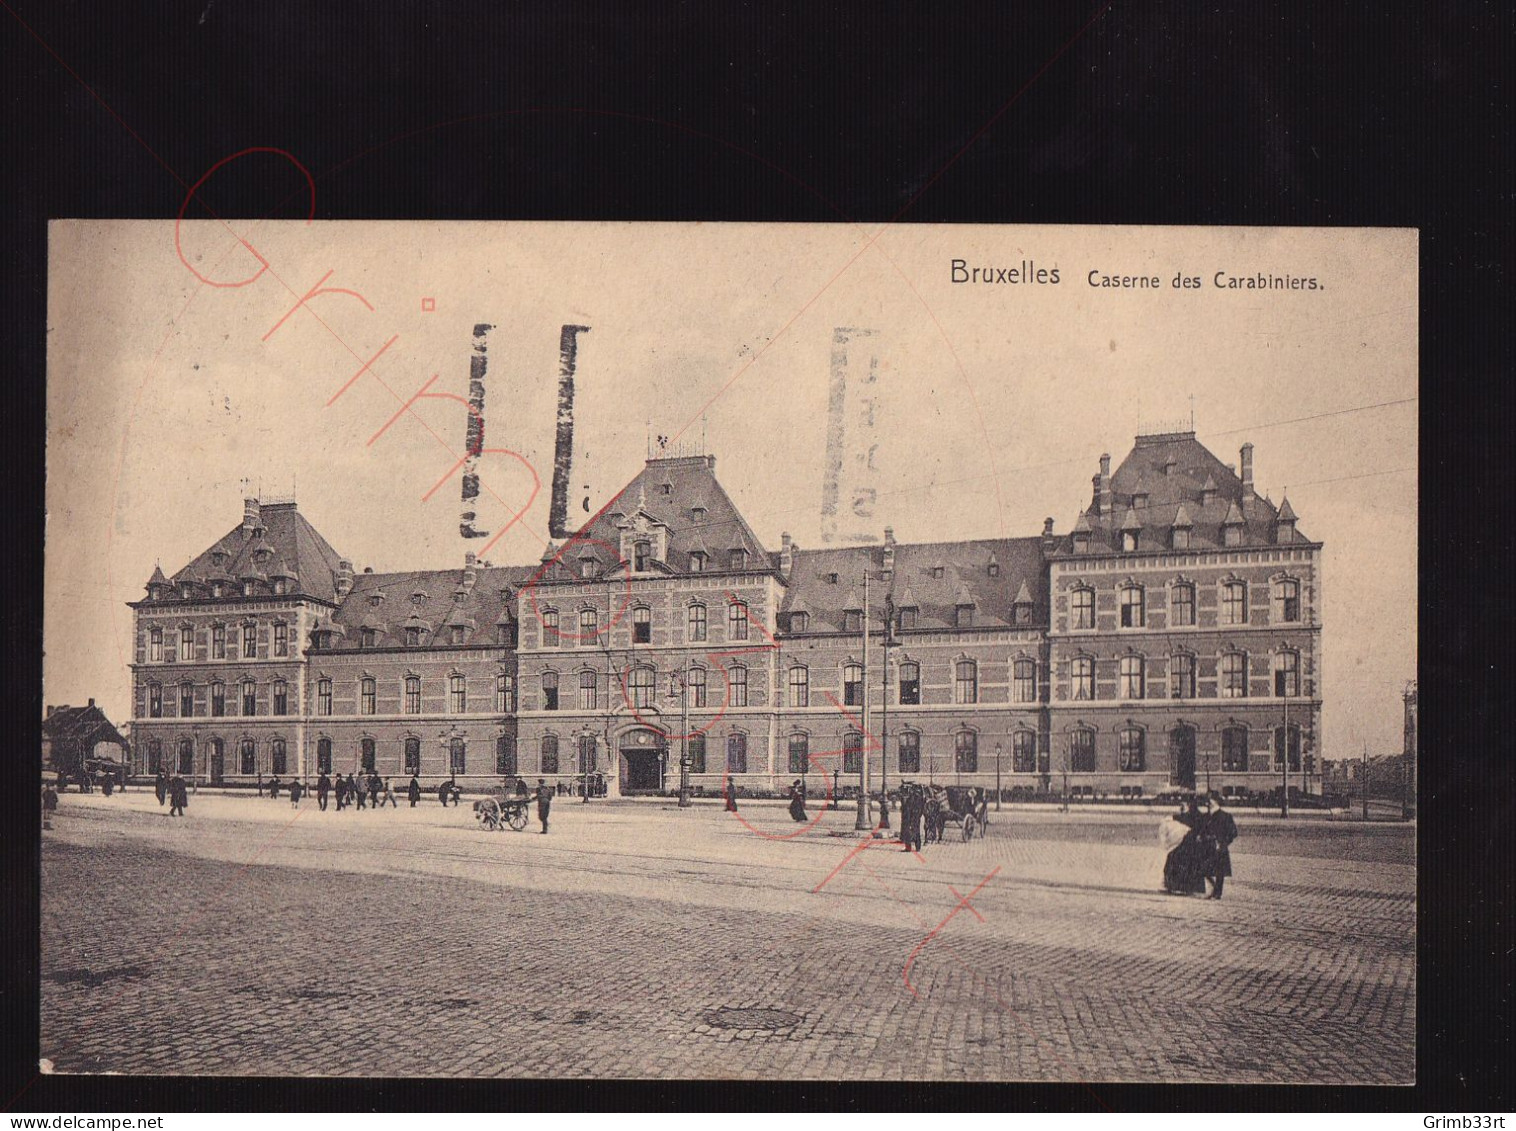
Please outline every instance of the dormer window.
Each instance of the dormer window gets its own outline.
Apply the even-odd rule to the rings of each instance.
[[[1088,553],[1090,548],[1090,534],[1086,531],[1076,531],[1073,535],[1073,549],[1076,554],[1081,554]]]
[[[834,585],[839,582],[839,574],[834,571],[828,573],[826,576],[827,582]]]
[[[224,566],[227,560],[228,556],[226,552],[217,550],[213,552],[211,556],[213,565],[219,568]]]
[[[405,630],[405,642],[408,647],[416,647],[421,645],[421,631],[419,627],[407,627]]]
[[[272,590],[275,595],[284,595],[286,591],[286,581],[282,578],[275,578],[272,583]]]
[[[704,552],[697,551],[690,553],[690,572],[704,572],[707,565],[707,556]]]
[[[1223,545],[1227,547],[1234,547],[1242,545],[1242,538],[1243,528],[1239,525],[1228,525],[1223,528]]]
[[[900,630],[915,629],[918,625],[919,611],[916,606],[903,606],[898,611],[898,626]]]
[[[742,570],[746,568],[747,560],[747,551],[743,548],[735,548],[730,551],[729,557],[731,570]]]
[[[932,567],[932,577],[935,579],[939,579],[943,578],[945,570],[943,565],[938,564]]]
[[[593,556],[585,556],[580,559],[580,577],[586,579],[593,578],[595,574],[597,562]]]
[[[514,623],[505,622],[497,625],[497,644],[513,648],[516,644],[516,627]]]
[[[857,632],[862,630],[862,611],[858,609],[844,610],[844,621],[843,625],[844,631],[851,632]]]
[[[1000,574],[1000,567],[998,562],[992,561],[987,566],[988,577],[998,577]]]
[[[1012,614],[1012,619],[1014,624],[1019,625],[1027,625],[1031,623],[1032,606],[1026,602],[1019,602],[1013,605]]]
[[[450,640],[453,645],[463,645],[465,637],[465,626],[459,625],[454,625],[450,627]]]
[[[379,608],[383,598],[378,594],[373,594],[368,599],[368,603],[371,608]]]
[[[360,647],[367,649],[375,647],[377,642],[377,631],[373,628],[362,628],[360,634]]]
[[[1133,494],[1131,506],[1135,508],[1146,508],[1149,504],[1149,494],[1146,492],[1137,492]]]
[[[955,609],[955,623],[958,628],[969,627],[974,625],[975,606],[971,604],[958,604]]]
[[[698,506],[692,508],[690,513],[693,521],[700,522],[706,518],[707,512],[707,508]]]
[[[1187,549],[1191,548],[1191,529],[1188,527],[1181,527],[1175,526],[1172,531],[1172,548],[1177,549]]]
[[[249,597],[253,596],[254,590],[254,583],[250,580],[244,580],[242,583],[242,596]]]
[[[1139,541],[1139,532],[1135,530],[1127,530],[1122,532],[1122,549],[1126,552],[1133,552],[1138,549]]]
[[[661,484],[661,493],[665,496],[671,496],[672,492],[672,484],[667,482]]]
[[[801,611],[791,613],[789,623],[791,632],[804,632],[808,630],[808,613]]]
[[[192,588],[190,582],[183,582],[180,587],[180,594],[183,599],[189,599],[192,595]]]
[[[648,570],[651,557],[651,542],[644,540],[639,540],[634,545],[634,572],[644,572]]]

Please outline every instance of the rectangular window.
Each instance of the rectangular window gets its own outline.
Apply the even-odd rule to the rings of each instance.
[[[419,714],[421,710],[421,681],[419,677],[411,676],[404,680],[404,694],[405,712],[409,714]]]
[[[1173,587],[1171,597],[1171,624],[1175,627],[1194,626],[1196,622],[1195,605],[1195,591],[1193,585],[1181,584]]]
[[[963,773],[974,773],[978,771],[977,743],[977,735],[970,731],[959,731],[955,738],[955,765],[958,772]]]
[[[591,774],[597,772],[597,749],[596,740],[593,735],[581,735],[579,739],[579,767],[578,772],[582,774]]]
[[[1284,768],[1284,759],[1288,745],[1288,769],[1292,772],[1298,772],[1301,767],[1301,729],[1293,724],[1288,727],[1277,727],[1274,731],[1274,770],[1279,771]]]
[[[652,708],[656,695],[656,671],[649,667],[639,667],[632,670],[628,682],[628,686],[633,708]]]
[[[789,670],[788,678],[789,694],[789,707],[794,708],[805,708],[809,706],[808,683],[808,669],[797,665]]]
[[[1095,696],[1095,668],[1094,659],[1090,657],[1075,657],[1071,662],[1071,697],[1075,700],[1093,700]]]
[[[226,659],[226,630],[224,625],[214,625],[211,630],[211,659]]]
[[[449,682],[449,699],[451,712],[457,714],[465,713],[467,709],[467,696],[466,677],[460,674],[450,675]]]
[[[862,629],[862,614],[861,610],[846,610],[844,613],[844,631],[849,632],[860,632]]]
[[[419,738],[407,737],[404,744],[404,766],[406,774],[419,775],[421,768],[421,743]],[[330,768],[329,764],[323,772],[329,772]]]
[[[1241,727],[1228,727],[1222,731],[1222,770],[1226,772],[1246,772],[1248,768],[1248,731]]]
[[[559,762],[558,741],[555,735],[543,736],[541,744],[540,763],[540,772],[545,775],[550,774],[556,775],[559,771]]]
[[[179,658],[181,662],[193,662],[195,658],[195,636],[193,627],[182,627],[180,634],[180,641]]]
[[[1019,773],[1032,773],[1036,771],[1036,732],[1019,730],[1012,735],[1012,771]]]
[[[956,611],[955,620],[956,626],[962,628],[974,626],[974,619],[975,609],[973,605],[964,604],[956,606]]]
[[[735,570],[743,570],[746,566],[746,551],[743,549],[732,549],[729,556],[730,569]]]
[[[148,638],[148,657],[150,662],[163,662],[163,638],[162,629],[154,628],[149,631]]]
[[[843,676],[844,706],[860,706],[863,701],[863,668],[859,665],[851,664],[845,666]]]
[[[744,667],[735,667],[730,670],[729,676],[730,682],[730,705],[734,707],[748,707],[748,670]]]
[[[501,713],[514,713],[516,709],[515,698],[515,677],[509,673],[499,673],[497,677],[496,692],[496,712]]]
[[[1145,662],[1142,656],[1128,655],[1120,659],[1120,694],[1123,699],[1141,699],[1145,697]]]
[[[735,733],[728,736],[727,743],[727,770],[731,773],[747,773],[747,735],[742,733]]]
[[[450,754],[450,771],[453,776],[465,775],[466,771],[466,743],[464,739],[458,738],[451,741],[449,750]]]
[[[1095,595],[1092,589],[1080,587],[1071,592],[1071,607],[1072,629],[1093,629],[1095,625]]]
[[[549,609],[541,612],[541,621],[543,629],[542,638],[542,648],[553,648],[558,647],[560,642],[559,623],[558,611]]]
[[[251,775],[257,772],[256,767],[256,753],[254,744],[252,740],[243,740],[240,746],[240,772],[244,775]]]
[[[257,655],[257,626],[252,624],[243,626],[242,659],[254,659]]]
[[[955,703],[962,704],[970,704],[977,703],[977,665],[972,661],[960,661],[955,666]]]
[[[369,738],[363,738],[360,742],[360,765],[363,770],[371,773],[375,770],[377,761],[376,754],[376,740]]]
[[[515,741],[513,737],[508,735],[502,735],[497,738],[496,751],[496,774],[507,777],[515,777],[517,773],[517,763]]]
[[[899,772],[903,774],[914,774],[920,772],[920,733],[913,731],[900,732],[898,739],[898,764]]]
[[[219,717],[225,715],[226,708],[224,684],[217,682],[210,685],[210,711],[212,716]]]
[[[1299,694],[1299,672],[1300,658],[1297,652],[1287,651],[1277,654],[1274,663],[1274,694],[1278,697],[1291,697]]]
[[[581,711],[593,711],[597,708],[598,694],[598,685],[597,674],[592,671],[581,671],[579,681],[579,697],[578,706]]]
[[[1092,730],[1079,729],[1070,734],[1070,772],[1094,772],[1096,768],[1096,757],[1095,734]]]
[[[1119,754],[1121,771],[1133,773],[1145,772],[1145,733],[1132,727],[1121,732]]]
[[[598,612],[593,609],[584,609],[580,611],[579,624],[579,642],[582,647],[595,647],[599,644],[598,635]]]
[[[1295,580],[1287,579],[1276,582],[1274,594],[1275,618],[1276,622],[1298,622],[1300,617],[1299,584]]]
[[[288,655],[288,624],[281,622],[276,622],[273,627],[273,652],[275,656],[282,657]]]
[[[645,606],[638,606],[633,611],[633,644],[640,644],[650,643],[651,631],[651,610]]]
[[[919,608],[912,606],[901,608],[898,613],[898,627],[902,630],[914,629],[918,627],[918,620]]]
[[[321,679],[317,685],[317,704],[318,714],[324,716],[330,716],[333,711],[332,682],[328,679]]]
[[[1176,699],[1191,699],[1196,697],[1196,666],[1194,657],[1187,654],[1175,654],[1170,661],[1171,684],[1170,695]]]
[[[1145,622],[1144,591],[1138,586],[1127,586],[1121,590],[1120,607],[1120,627],[1125,628],[1142,628]]]
[[[273,715],[282,716],[288,714],[288,703],[287,684],[282,681],[277,681],[273,684],[272,693]]]
[[[558,683],[557,673],[547,672],[542,674],[543,709],[547,711],[555,711],[559,710]]]
[[[1026,703],[1036,702],[1037,696],[1037,665],[1034,659],[1017,659],[1013,666],[1013,693],[1015,702]]]
[[[687,672],[689,700],[689,705],[698,708],[704,708],[707,704],[707,684],[706,671],[702,668],[693,668]]]
[[[748,639],[748,628],[747,605],[741,602],[735,602],[729,606],[728,625],[728,640],[737,641],[744,641]]]
[[[863,742],[863,736],[856,732],[849,732],[844,736],[842,772],[846,774],[858,774],[861,769]]]
[[[1245,581],[1227,582],[1222,588],[1222,623],[1226,625],[1241,625],[1247,623],[1247,594]]]
[[[809,772],[809,749],[808,736],[801,734],[792,734],[789,739],[789,773],[794,774],[805,774]]]
[[[691,763],[691,773],[702,774],[707,771],[706,739],[704,735],[696,735],[688,738],[688,750]]]
[[[360,713],[364,715],[374,715],[376,711],[376,681],[372,678],[364,678],[360,684]]]
[[[899,671],[899,704],[904,705],[919,705],[921,701],[920,668],[916,662],[906,662],[901,664]]]
[[[1246,697],[1247,689],[1246,657],[1241,653],[1234,652],[1223,655],[1221,665],[1221,696],[1229,698]]]
[[[701,604],[690,605],[687,620],[689,641],[705,641],[707,637],[707,611],[705,606]]]
[[[181,686],[179,713],[180,717],[191,717],[194,712],[194,693],[192,684],[185,684]]]

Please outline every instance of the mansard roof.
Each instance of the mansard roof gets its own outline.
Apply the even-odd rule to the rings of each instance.
[[[291,591],[329,601],[335,600],[335,578],[341,556],[291,503],[262,504],[255,528],[239,524],[174,574],[171,580],[176,587],[186,581],[201,586],[215,580],[283,576],[297,581]],[[258,564],[253,557],[261,549],[272,551],[267,565]],[[216,553],[226,554],[225,565],[215,565]],[[162,574],[155,572],[154,581],[160,580]]]
[[[973,604],[976,626],[1011,625],[1014,606],[1023,592],[1032,602],[1034,623],[1049,616],[1040,537],[953,542],[894,545],[894,569],[888,581],[883,578],[883,546],[861,546],[794,551],[794,565],[780,613],[803,611],[809,614],[808,632],[844,631],[845,611],[861,608],[862,572],[870,570],[870,619],[878,624],[887,594],[897,607],[916,607],[918,629],[955,627],[957,605]],[[992,555],[1000,570],[993,576],[988,569]]]
[[[1243,484],[1239,476],[1196,439],[1193,432],[1138,436],[1132,449],[1112,475],[1110,511],[1102,516],[1097,498],[1074,525],[1075,533],[1089,528],[1092,552],[1118,552],[1121,531],[1140,531],[1139,549],[1166,547],[1174,526],[1191,527],[1191,549],[1222,548],[1222,527],[1230,523],[1242,525],[1242,546],[1275,545],[1275,523],[1294,520],[1293,510],[1287,514]],[[1053,553],[1060,556],[1072,552],[1072,537],[1063,535]],[[1297,532],[1296,542],[1310,541]]]
[[[468,568],[397,573],[361,573],[354,576],[353,589],[334,612],[330,621],[317,626],[318,631],[330,625],[339,634],[333,650],[357,650],[361,642],[360,628],[371,628],[375,633],[374,648],[404,647],[406,628],[421,627],[427,631],[422,643],[433,644],[433,637],[441,628],[462,625],[467,629],[464,644],[495,643],[494,626],[515,620],[509,605],[537,572],[538,566],[473,567],[473,587],[464,586]],[[383,595],[381,607],[372,608],[371,599]]]

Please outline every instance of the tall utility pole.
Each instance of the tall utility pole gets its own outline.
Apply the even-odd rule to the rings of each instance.
[[[881,827],[888,831],[891,827],[889,813],[887,778],[888,734],[888,703],[891,678],[890,649],[893,643],[894,605],[888,591],[884,602],[881,688],[882,692],[881,718],[881,808],[880,813]]]
[[[861,728],[866,737],[869,732],[869,706],[868,701],[869,673],[869,572],[866,568],[863,575],[862,641],[863,654]],[[855,831],[867,831],[871,828],[870,819],[870,800],[868,794],[868,758],[866,749],[860,751],[859,786],[855,824]]]
[[[690,795],[689,717],[688,708],[688,664],[677,675],[680,686],[681,712],[681,745],[678,807],[687,808],[691,806]]]
[[[1288,786],[1289,782],[1288,767],[1289,743],[1288,698],[1284,703],[1284,724],[1282,746],[1280,753],[1281,765],[1281,818],[1288,818],[1289,814],[1288,799]]]
[[[1362,799],[1362,819],[1366,822],[1369,818],[1369,760],[1367,746],[1365,741],[1362,752],[1362,770],[1361,777]]]

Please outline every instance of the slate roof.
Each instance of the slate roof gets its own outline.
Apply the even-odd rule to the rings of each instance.
[[[209,596],[209,583],[214,580],[254,578],[262,588],[276,575],[293,579],[290,591],[330,601],[336,600],[335,581],[341,556],[298,511],[294,503],[264,504],[260,509],[261,536],[246,530],[240,523],[169,579],[173,589],[165,598],[176,599],[180,584],[187,580],[195,584],[195,598]],[[261,548],[272,552],[261,564],[254,559]],[[221,566],[214,564],[217,551],[227,554]],[[149,584],[163,580],[157,570]]]
[[[580,580],[580,561],[585,555],[594,558],[596,575],[614,572],[620,565],[621,523],[641,512],[667,528],[668,548],[661,567],[668,572],[687,573],[691,552],[700,551],[709,556],[705,572],[719,573],[728,569],[730,551],[740,548],[746,552],[747,570],[776,568],[778,559],[770,556],[714,475],[715,456],[652,458],[601,514],[574,534],[561,558],[543,571],[542,581]]]
[[[42,721],[42,734],[59,747],[71,744],[87,752],[100,742],[108,741],[126,748],[130,745],[99,707],[92,704],[84,707],[60,706],[50,712]]]
[[[471,589],[464,586],[466,568],[392,573],[361,573],[354,576],[353,589],[332,616],[317,623],[315,631],[331,628],[336,632],[330,651],[358,651],[363,627],[375,629],[375,648],[404,648],[406,627],[423,627],[422,646],[450,645],[450,625],[462,625],[465,630],[463,646],[496,643],[498,624],[516,621],[516,596],[522,586],[537,573],[537,566],[490,567],[474,567],[475,580]],[[419,605],[413,598],[425,594]],[[377,596],[382,598],[376,606],[372,600]]]
[[[1139,530],[1139,550],[1168,548],[1173,525],[1191,524],[1191,548],[1212,549],[1223,547],[1222,527],[1228,520],[1241,521],[1243,546],[1275,545],[1276,522],[1295,520],[1294,510],[1277,510],[1269,500],[1243,488],[1240,477],[1197,441],[1192,432],[1137,437],[1133,449],[1111,475],[1111,513],[1102,517],[1094,504],[1078,518],[1073,531],[1089,529],[1091,553],[1119,551],[1121,530]],[[1055,554],[1072,554],[1072,534],[1061,536]],[[1311,541],[1297,530],[1293,541],[1303,543]],[[1214,492],[1209,502],[1201,504],[1205,492]],[[1147,496],[1139,506],[1137,496]]]
[[[887,582],[881,577],[885,548],[881,545],[796,551],[781,616],[800,610],[808,614],[807,632],[843,631],[846,610],[862,608],[862,571],[872,570],[869,595],[874,619],[881,616],[887,594],[898,607],[914,606],[918,609],[917,628],[947,628],[956,626],[957,606],[967,600],[974,604],[974,626],[998,627],[1012,624],[1012,606],[1023,589],[1032,599],[1032,625],[1048,623],[1048,607],[1041,537],[895,545],[893,574]],[[989,569],[992,557],[1000,570],[994,577]]]

